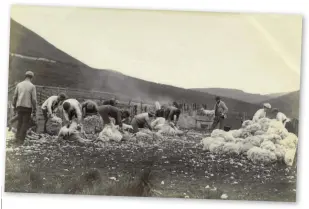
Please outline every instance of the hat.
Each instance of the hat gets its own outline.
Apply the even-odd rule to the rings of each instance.
[[[216,95],[215,100],[220,100],[221,99],[218,95],[217,97]]]
[[[27,76],[34,77],[34,73],[31,71],[27,71],[25,74],[25,76]]]
[[[60,99],[64,100],[68,97],[63,93],[61,93],[58,95]]]
[[[268,109],[271,109],[271,105],[268,103],[264,103],[263,106],[264,107]]]

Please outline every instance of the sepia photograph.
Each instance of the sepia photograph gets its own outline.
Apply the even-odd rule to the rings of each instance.
[[[11,5],[10,18],[9,58],[8,81],[5,174],[4,193],[32,193],[174,198],[288,202],[296,202],[297,167],[299,123],[303,17],[299,14],[243,13],[99,8],[22,5]]]

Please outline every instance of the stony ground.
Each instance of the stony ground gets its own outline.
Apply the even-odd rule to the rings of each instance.
[[[285,201],[296,201],[296,169],[287,167],[283,164],[278,163],[269,165],[256,165],[247,160],[245,156],[231,156],[223,155],[219,156],[203,151],[199,143],[202,137],[207,134],[192,130],[182,137],[166,137],[160,141],[145,140],[131,141],[124,141],[120,143],[111,142],[97,146],[92,144],[88,145],[79,144],[75,142],[65,141],[44,135],[38,140],[28,140],[23,147],[16,147],[9,141],[7,142],[5,192],[59,193],[105,195],[166,197],[215,199],[246,200]]]

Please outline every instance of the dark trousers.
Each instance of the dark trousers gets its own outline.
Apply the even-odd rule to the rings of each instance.
[[[211,130],[214,130],[217,126],[219,123],[219,129],[223,129],[224,127],[224,118],[220,116],[215,116],[213,123],[211,127]]]
[[[19,107],[17,108],[18,120],[16,138],[18,142],[23,143],[25,139],[27,131],[30,126],[31,118],[32,109],[31,108]]]

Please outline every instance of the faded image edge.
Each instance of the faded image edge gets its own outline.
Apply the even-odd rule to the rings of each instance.
[[[10,36],[5,174],[5,192],[150,197],[292,202],[296,202],[297,160],[300,84],[302,19],[301,15],[267,14],[240,14],[196,12],[131,10],[14,5],[11,9]]]

